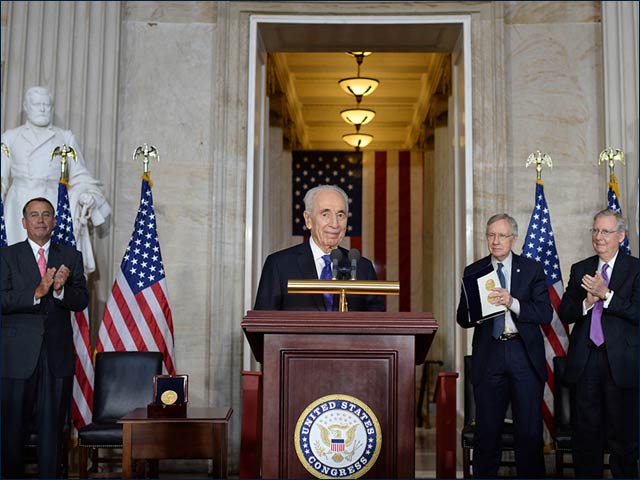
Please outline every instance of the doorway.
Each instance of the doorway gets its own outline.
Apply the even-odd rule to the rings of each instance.
[[[376,52],[429,51],[446,51],[452,55],[452,92],[449,100],[447,125],[441,134],[439,151],[432,157],[439,162],[441,177],[436,180],[439,195],[433,208],[447,209],[450,220],[446,226],[431,226],[431,230],[438,230],[432,250],[446,250],[446,255],[433,255],[433,275],[438,278],[437,304],[432,310],[441,327],[432,348],[437,348],[446,368],[455,369],[457,363],[455,358],[461,341],[455,333],[455,307],[459,291],[454,279],[473,255],[472,232],[473,217],[472,152],[471,44],[469,15],[404,15],[356,16],[252,15],[250,19],[247,154],[247,174],[245,276],[245,309],[251,309],[263,262],[274,246],[282,243],[282,222],[264,221],[273,205],[274,192],[281,188],[277,182],[289,182],[290,177],[273,170],[269,163],[269,99],[266,91],[268,54],[272,52],[344,52],[350,50],[364,49]],[[250,350],[245,347],[244,368],[251,368]],[[448,229],[444,239],[442,228]],[[274,205],[281,210],[286,205]]]

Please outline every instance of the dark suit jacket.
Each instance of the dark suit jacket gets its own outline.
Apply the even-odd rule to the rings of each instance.
[[[640,260],[619,251],[610,280],[609,287],[615,293],[608,307],[603,310],[602,323],[606,347],[606,352],[614,382],[620,388],[638,387],[638,328],[640,312]],[[559,307],[559,316],[562,321],[574,324],[570,336],[565,375],[565,379],[570,382],[577,382],[582,374],[589,355],[589,339],[592,309],[583,317],[582,312],[582,305],[587,293],[581,286],[581,279],[585,274],[594,275],[598,265],[598,256],[593,256],[575,264],[571,268],[569,282]]]
[[[553,312],[553,308],[550,302],[544,273],[541,264],[512,253],[512,263],[510,292],[513,297],[517,298],[520,304],[520,314],[517,318],[512,311],[512,317],[525,346],[528,357],[539,378],[545,381],[547,377],[543,335],[539,325],[551,323]],[[472,373],[472,382],[475,384],[483,380],[485,367],[492,343],[493,318],[476,326],[469,321],[468,310],[465,295],[462,291],[457,313],[457,323],[464,328],[475,327],[472,343],[473,352]],[[464,276],[474,273],[492,262],[491,257],[488,256],[464,268]]]
[[[45,343],[51,370],[54,376],[59,377],[73,375],[75,368],[72,326],[70,316],[70,311],[82,311],[88,304],[88,297],[81,253],[73,248],[51,243],[47,266],[59,268],[62,263],[70,269],[70,275],[64,288],[63,300],[53,299],[53,286],[47,295],[41,299],[40,304],[34,305],[34,293],[41,279],[37,263],[27,240],[1,249],[2,256],[1,273],[2,335],[1,340],[2,378],[26,379],[31,376],[36,367],[41,348]]]
[[[254,308],[256,310],[326,310],[322,294],[288,294],[287,289],[287,280],[317,280],[318,276],[309,241],[301,244],[279,251],[268,256],[263,267]],[[385,311],[383,296],[372,295],[347,295],[347,299],[349,311]],[[361,257],[357,265],[357,280],[377,280],[376,274],[372,264],[368,259]],[[340,247],[343,253],[343,257],[347,257],[349,251]],[[337,309],[338,301],[334,299],[334,309]]]

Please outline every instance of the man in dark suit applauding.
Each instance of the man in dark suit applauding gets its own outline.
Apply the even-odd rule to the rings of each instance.
[[[568,349],[565,379],[572,384],[572,422],[573,456],[577,478],[602,478],[605,446],[610,453],[610,464],[613,476],[617,478],[638,478],[638,328],[640,312],[640,261],[618,249],[626,236],[627,226],[624,216],[611,210],[602,210],[595,215],[591,232],[592,244],[596,254],[572,266],[568,285],[559,307],[559,315],[562,321],[573,324]]]
[[[544,477],[542,401],[544,385],[547,377],[543,338],[540,325],[551,323],[553,313],[546,285],[544,272],[540,264],[512,253],[512,248],[518,236],[517,221],[507,214],[497,214],[490,218],[486,227],[486,237],[490,255],[466,267],[463,275],[472,275],[490,264],[496,270],[501,286],[494,288],[489,297],[490,303],[507,307],[505,313],[479,324],[473,323],[470,318],[466,298],[463,291],[458,307],[457,323],[464,328],[475,327],[472,344],[472,381],[476,406],[476,424],[473,461],[474,477],[496,478],[500,464],[502,427],[509,402],[512,408],[515,436],[515,457],[518,476],[527,478]]]
[[[2,249],[1,279],[2,327],[1,347],[2,363],[2,438],[2,478],[12,478],[24,476],[24,448],[30,422],[36,424],[39,439],[38,454],[39,477],[44,478],[60,477],[60,455],[63,428],[70,406],[75,360],[70,312],[83,310],[89,304],[81,253],[72,248],[55,244],[50,239],[55,226],[55,212],[50,202],[44,198],[34,198],[24,206],[22,223],[27,233],[27,240]]]
[[[339,247],[345,259],[348,254],[347,250],[338,246],[346,234],[348,211],[348,198],[345,192],[337,186],[329,185],[322,185],[310,189],[304,197],[305,209],[304,216],[305,224],[311,234],[309,241],[269,255],[264,263],[257,294],[254,309],[259,310],[337,310],[338,305],[337,296],[317,294],[288,294],[287,283],[289,279],[312,279],[331,278],[330,252]],[[347,295],[347,300],[350,311],[384,311],[384,301],[381,296],[369,295]],[[356,276],[358,280],[376,280],[376,274],[372,264],[368,259],[361,257],[357,262]]]

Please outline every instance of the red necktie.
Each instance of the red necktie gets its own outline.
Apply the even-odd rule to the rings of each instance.
[[[42,247],[38,251],[38,262],[37,260],[39,270],[42,278],[43,277],[44,277],[46,273],[47,267],[47,263],[44,255],[45,251]]]

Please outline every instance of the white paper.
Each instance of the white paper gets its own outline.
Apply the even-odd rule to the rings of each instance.
[[[477,279],[478,290],[481,302],[482,316],[484,317],[506,311],[506,307],[490,303],[488,296],[492,293],[492,289],[500,286],[499,279],[495,270],[492,270],[491,272]]]

